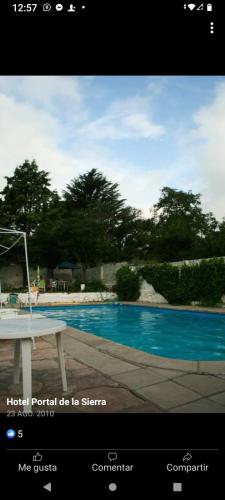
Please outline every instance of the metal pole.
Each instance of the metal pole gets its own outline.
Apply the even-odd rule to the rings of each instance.
[[[29,270],[28,258],[27,243],[27,241],[26,234],[25,232],[23,233],[24,241],[25,254],[26,262],[26,266],[27,278],[28,290],[29,304],[30,314],[32,315],[31,295],[30,279]]]

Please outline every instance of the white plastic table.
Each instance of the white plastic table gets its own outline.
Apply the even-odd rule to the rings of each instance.
[[[20,355],[22,351],[22,364],[23,386],[23,399],[28,401],[23,407],[24,411],[31,411],[32,407],[32,378],[31,361],[32,343],[34,338],[51,334],[56,334],[56,339],[58,354],[59,364],[62,380],[62,387],[65,392],[67,389],[67,383],[64,358],[61,332],[66,329],[67,325],[64,321],[44,318],[37,318],[26,317],[18,319],[4,319],[0,321],[0,340],[7,340],[12,339],[16,340],[15,344],[14,359],[14,368],[13,383],[18,384],[20,377]]]

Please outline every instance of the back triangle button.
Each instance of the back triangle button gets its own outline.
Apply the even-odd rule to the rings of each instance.
[[[51,482],[49,483],[48,483],[42,487],[44,488],[42,489],[45,489],[50,492],[51,492],[52,486]]]

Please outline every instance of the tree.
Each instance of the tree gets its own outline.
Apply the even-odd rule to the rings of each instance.
[[[81,175],[76,179],[72,180],[70,185],[65,186],[68,188],[64,191],[64,198],[68,206],[78,209],[85,209],[96,203],[100,203],[103,205],[111,206],[114,212],[123,207],[125,200],[121,199],[117,183],[113,183],[107,180],[102,173],[97,171],[97,169],[93,169]]]
[[[130,250],[129,258],[132,258],[135,244],[140,243],[137,237],[138,231],[138,219],[140,219],[140,211],[133,208],[125,206],[125,200],[121,198],[117,183],[113,183],[105,178],[102,173],[94,169],[81,175],[76,179],[74,179],[64,192],[65,208],[66,215],[65,222],[67,228],[66,235],[66,239],[70,238],[70,242],[69,247],[73,246],[76,253],[77,257],[83,266],[84,273],[87,266],[91,265],[95,265],[101,262],[118,261],[126,255],[129,246]]]
[[[210,234],[216,230],[217,222],[211,213],[207,214],[203,213],[201,206],[200,194],[194,194],[190,191],[186,192],[168,187],[163,187],[160,199],[154,206],[153,221],[155,225],[155,229],[154,252],[159,255],[161,260],[165,260],[169,261],[201,257],[202,246],[203,242],[206,243],[206,238],[210,239]]]
[[[28,240],[28,245],[30,242],[30,262],[32,262],[32,238],[40,224],[47,216],[49,209],[57,203],[59,198],[56,192],[50,190],[50,181],[48,172],[40,170],[34,159],[31,163],[27,159],[23,164],[17,167],[12,177],[5,176],[7,183],[1,193],[1,200],[0,209],[4,214],[3,221],[5,226],[14,229],[25,232]],[[13,254],[14,262],[22,263],[24,271],[24,281],[26,276],[23,244],[16,246],[12,255],[5,254],[5,259],[12,259]]]
[[[39,168],[34,160],[30,162],[26,159],[23,165],[17,166],[12,177],[5,176],[7,183],[5,187],[0,193],[3,199],[3,204],[6,224],[13,228],[26,232],[28,239],[35,230],[52,203],[55,203],[57,196],[58,196],[56,192],[49,189],[50,181],[48,172],[39,169]]]
[[[150,242],[151,241],[148,221],[141,217],[141,211],[129,206],[124,208],[121,212],[121,217],[118,224],[114,229],[114,234],[118,251],[118,260],[122,260],[128,261],[141,259],[142,260],[147,258],[149,254]]]
[[[65,213],[64,206],[64,201],[59,200],[51,205],[46,215],[36,229],[34,234],[32,236],[30,243],[32,261],[44,266],[51,268],[54,268],[60,261],[69,260],[67,254],[67,229],[66,220],[64,214]]]
[[[218,226],[218,230],[214,232],[213,236],[211,236],[211,239],[213,239],[212,245],[213,243],[214,253],[210,254],[212,255],[221,256],[225,256],[225,218],[223,218],[221,222],[220,222]]]

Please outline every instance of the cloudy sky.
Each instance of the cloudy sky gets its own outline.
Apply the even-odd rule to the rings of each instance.
[[[53,76],[0,76],[0,189],[5,185],[4,175],[13,175],[14,169],[26,159],[35,159],[40,167],[50,173],[53,188],[57,188],[60,193],[74,177],[94,167],[101,171],[111,180],[119,183],[122,196],[127,199],[127,203],[143,210],[143,215],[148,216],[153,204],[158,200],[162,186],[166,186],[202,193],[202,203],[205,211],[212,211],[220,220],[225,214],[225,77],[171,77],[109,76],[87,77]]]

